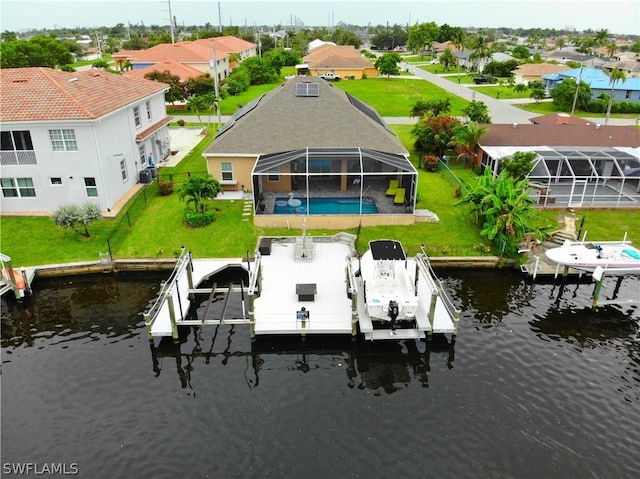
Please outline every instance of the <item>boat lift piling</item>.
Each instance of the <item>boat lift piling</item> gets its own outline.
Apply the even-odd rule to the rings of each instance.
[[[637,268],[618,269],[609,269],[598,266],[593,272],[592,277],[596,283],[593,294],[592,301],[592,309],[595,310],[600,306],[611,304],[640,304],[640,298],[621,301],[616,300],[624,276],[629,275],[638,275],[640,272]],[[607,300],[599,300],[603,289],[605,276],[608,274],[618,276],[613,293],[612,298]]]

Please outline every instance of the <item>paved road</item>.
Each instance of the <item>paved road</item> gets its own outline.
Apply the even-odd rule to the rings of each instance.
[[[526,103],[531,100],[524,99],[512,100],[498,100],[471,89],[469,84],[460,84],[451,81],[444,77],[423,70],[414,66],[409,66],[409,70],[414,76],[428,81],[454,94],[470,101],[474,100],[483,102],[487,105],[493,124],[530,124],[529,119],[540,115],[522,110],[513,104]],[[414,124],[418,118],[412,118],[408,117],[384,117],[384,121],[388,124]],[[638,126],[638,119],[625,119],[613,118],[609,120],[609,125],[633,125]],[[194,116],[173,115],[176,121],[181,118],[188,122],[194,121]],[[604,124],[604,118],[585,118],[597,123]],[[230,116],[222,116],[221,120],[224,125],[228,120]],[[217,123],[217,116],[212,118],[212,123]]]

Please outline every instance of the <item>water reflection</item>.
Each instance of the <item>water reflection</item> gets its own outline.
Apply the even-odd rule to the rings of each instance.
[[[139,324],[136,320],[142,320],[140,313],[158,290],[161,281],[166,278],[166,272],[142,273],[80,275],[75,277],[41,278],[35,282],[33,294],[18,302],[10,295],[4,295],[1,299],[2,321],[2,346],[33,346],[40,340],[48,340],[54,343],[88,338],[93,341],[102,336],[112,339],[130,337],[137,334]]]
[[[428,376],[433,356],[448,369],[453,369],[455,342],[442,335],[435,335],[431,342],[410,340],[371,342],[359,338],[355,340],[342,337],[315,336],[304,339],[298,337],[294,338],[259,337],[254,342],[242,340],[248,336],[248,328],[236,332],[236,326],[216,326],[212,337],[205,340],[207,331],[197,327],[182,329],[180,340],[174,343],[171,338],[164,338],[156,345],[150,341],[152,368],[156,377],[161,375],[164,369],[177,372],[181,388],[194,389],[192,381],[197,370],[214,363],[226,366],[230,361],[238,360],[247,365],[245,376],[248,388],[253,389],[259,387],[263,372],[279,369],[308,374],[327,368],[344,368],[346,385],[350,388],[375,390],[378,394],[391,394],[399,390],[407,388],[412,381],[416,381],[423,387],[429,387]],[[171,357],[172,366],[167,366],[163,360]],[[234,346],[234,337],[238,334],[238,347]]]

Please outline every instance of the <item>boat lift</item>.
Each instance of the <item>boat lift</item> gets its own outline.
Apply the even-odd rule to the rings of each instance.
[[[245,285],[220,288],[215,284],[210,288],[203,288],[195,289],[194,284],[200,283],[203,279],[229,267],[239,267],[246,269],[251,267],[244,264],[242,259],[199,260],[195,263],[191,254],[182,247],[181,253],[176,259],[176,264],[168,280],[163,282],[158,296],[153,304],[143,314],[149,338],[171,336],[176,342],[179,338],[178,326],[199,326],[207,324],[215,325],[226,324],[252,324],[252,320],[244,314],[245,310],[243,297],[243,318],[225,318],[226,306],[231,292],[241,292],[244,297]],[[201,319],[189,315],[189,309],[195,294],[209,294],[209,302]],[[226,294],[224,307],[220,319],[206,319],[213,296],[217,293]]]

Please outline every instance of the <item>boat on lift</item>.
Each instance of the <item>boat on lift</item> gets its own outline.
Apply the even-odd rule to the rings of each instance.
[[[360,267],[359,272],[364,285],[364,300],[366,309],[371,319],[390,322],[392,331],[394,330],[396,321],[405,320],[414,320],[419,306],[419,298],[416,292],[415,286],[409,274],[407,257],[401,243],[395,240],[377,240],[369,242],[369,250],[365,252],[359,260]]]
[[[627,241],[626,237],[621,241],[607,241],[595,242],[577,241],[566,240],[561,246],[549,249],[545,252],[546,257],[557,264],[588,272],[594,272],[598,267],[609,271],[622,270],[640,273],[640,250],[632,245],[631,241]]]

